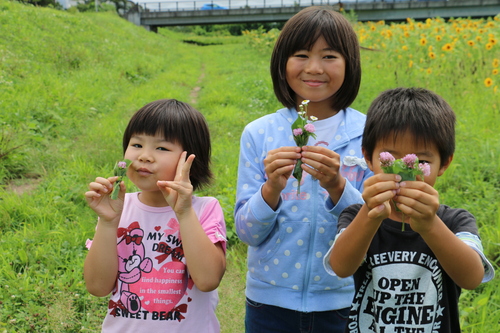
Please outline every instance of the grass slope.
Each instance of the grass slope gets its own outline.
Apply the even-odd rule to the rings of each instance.
[[[221,301],[218,311],[224,333],[243,332],[245,247],[237,241],[233,226],[232,212],[234,204],[239,137],[245,124],[280,107],[273,95],[268,71],[270,47],[253,47],[255,39],[231,37],[203,38],[176,34],[168,30],[153,34],[110,13],[73,14],[0,0],[0,184],[0,250],[3,254],[0,260],[0,330],[7,332],[95,332],[101,324],[107,301],[90,296],[83,285],[82,266],[86,251],[85,240],[93,235],[95,216],[86,205],[83,196],[88,182],[98,175],[108,175],[115,161],[121,157],[121,135],[131,113],[146,103],[159,98],[175,98],[190,102],[207,116],[213,136],[213,163],[216,180],[211,188],[199,193],[217,197],[223,205],[231,244],[228,254],[228,270],[220,288]],[[364,112],[381,89],[401,85],[419,85],[431,88],[448,99],[458,114],[458,150],[452,167],[438,183],[443,203],[468,209],[477,216],[486,253],[498,268],[498,245],[500,241],[499,188],[499,165],[498,96],[483,87],[483,79],[469,74],[451,79],[449,71],[435,76],[407,70],[407,65],[388,49],[383,52],[363,52],[363,83],[354,107]],[[463,294],[461,305],[464,332],[497,333],[500,314],[499,277],[494,281]],[[29,186],[22,195],[12,191],[12,184]],[[218,45],[199,46],[183,43],[183,39]],[[420,36],[412,41],[418,45]]]

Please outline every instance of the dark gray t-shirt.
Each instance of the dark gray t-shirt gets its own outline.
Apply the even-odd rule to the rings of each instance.
[[[402,232],[400,223],[386,218],[372,240],[364,261],[354,275],[355,285],[355,294],[345,332],[372,332],[393,333],[414,332],[425,333],[438,332],[455,333],[460,332],[458,302],[461,290],[444,271],[433,253],[419,234],[406,225],[406,231]],[[436,213],[454,234],[465,233],[473,237],[479,233],[473,215],[462,209],[453,209],[442,204]],[[343,211],[339,218],[338,227],[339,231],[347,227],[357,214],[362,205],[351,205]]]

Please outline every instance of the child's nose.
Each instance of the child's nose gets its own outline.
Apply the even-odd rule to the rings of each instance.
[[[147,151],[143,151],[139,157],[139,161],[144,162],[153,162],[153,159],[152,154],[148,153]]]
[[[305,69],[306,73],[311,74],[322,74],[323,72],[323,68],[320,60],[318,59],[311,58],[307,63],[307,65]]]

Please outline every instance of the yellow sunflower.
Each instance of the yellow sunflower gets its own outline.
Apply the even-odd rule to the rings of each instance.
[[[425,46],[427,44],[427,40],[424,36],[424,38],[421,38],[420,41],[420,45]]]
[[[486,78],[484,81],[484,85],[487,87],[489,87],[493,85],[493,80],[490,78]]]
[[[446,44],[442,47],[443,52],[444,51],[451,51],[453,48],[452,44],[448,43]]]

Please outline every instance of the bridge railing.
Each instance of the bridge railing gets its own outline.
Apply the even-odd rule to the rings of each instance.
[[[263,8],[280,7],[291,7],[296,6],[303,7],[315,5],[335,5],[341,3],[345,4],[350,3],[363,3],[384,2],[388,3],[395,2],[407,2],[430,1],[428,0],[345,0],[341,1],[335,0],[214,0],[180,0],[176,1],[148,2],[137,2],[141,9],[147,11],[190,11],[203,10],[202,7],[206,4],[216,5],[225,9]]]

